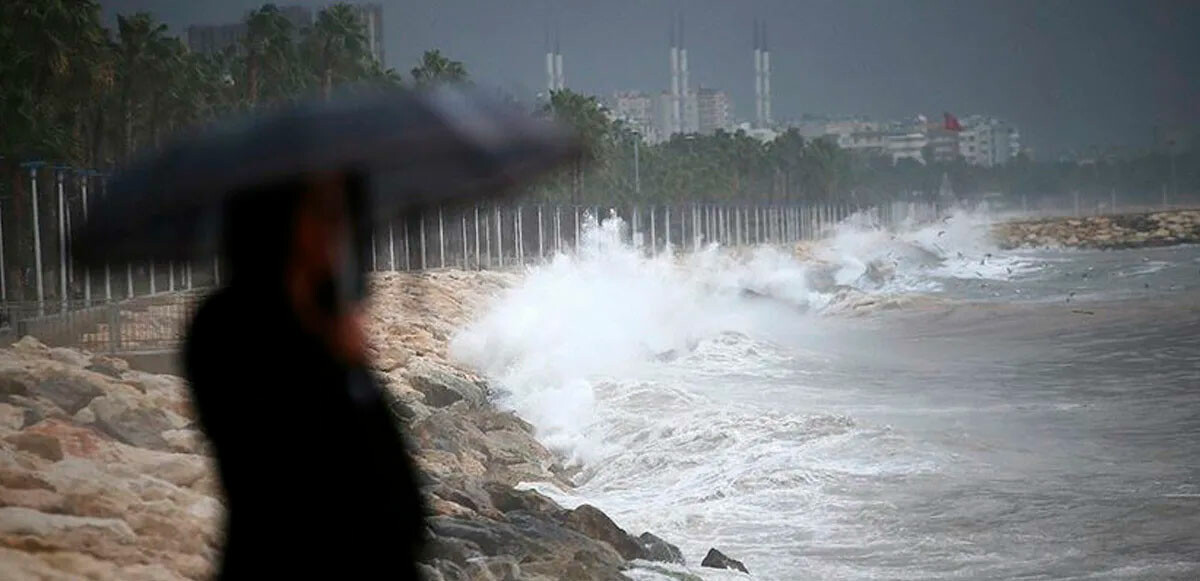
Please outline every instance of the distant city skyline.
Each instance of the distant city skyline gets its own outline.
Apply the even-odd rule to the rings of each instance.
[[[404,75],[424,50],[436,48],[466,65],[474,80],[527,98],[545,87],[544,38],[548,28],[559,34],[567,88],[601,96],[628,89],[669,90],[668,29],[676,13],[686,17],[691,87],[713,87],[728,93],[738,120],[754,121],[753,21],[758,18],[771,24],[773,118],[798,120],[804,114],[839,116],[860,114],[884,120],[945,111],[994,115],[1022,127],[1022,142],[1047,159],[1064,151],[1113,146],[1147,147],[1153,144],[1154,128],[1200,124],[1200,11],[1184,2],[1096,0],[1089,2],[934,0],[919,2],[748,0],[743,2],[610,0],[601,4],[584,0],[497,1],[445,0],[435,3],[381,0],[385,24],[383,43],[388,64]],[[161,0],[108,0],[101,2],[110,23],[118,12],[151,11],[184,37],[187,25],[229,22],[262,3],[251,0],[210,0],[191,4]],[[329,0],[279,2],[318,8]]]

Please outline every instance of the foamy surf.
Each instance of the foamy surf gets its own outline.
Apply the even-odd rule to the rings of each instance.
[[[838,317],[930,302],[947,280],[1001,280],[1037,267],[1024,259],[999,252],[987,241],[987,216],[961,210],[935,222],[888,231],[866,214],[854,216],[833,229],[827,238],[799,249],[769,247],[733,250],[710,244],[695,254],[650,256],[625,242],[624,222],[587,218],[579,250],[532,269],[483,316],[453,338],[450,354],[490,376],[501,404],[533,423],[542,442],[582,469],[573,490],[565,491],[544,483],[525,483],[567,506],[596,504],[634,534],[650,529],[677,543],[694,566],[713,545],[744,561],[760,578],[783,578],[797,563],[777,563],[779,555],[793,554],[817,535],[845,530],[842,513],[870,500],[831,496],[827,488],[854,479],[910,477],[938,470],[940,453],[919,447],[885,426],[861,426],[849,415],[796,408],[763,409],[760,396],[828,401],[827,389],[808,380],[810,371],[828,374],[840,364],[839,355],[823,350],[824,331]],[[723,575],[703,570],[705,578]]]

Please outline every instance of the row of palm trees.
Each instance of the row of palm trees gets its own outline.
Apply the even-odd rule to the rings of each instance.
[[[640,139],[630,128],[610,118],[596,99],[568,91],[554,92],[541,110],[574,125],[585,138],[591,163],[578,163],[534,189],[541,198],[552,201],[583,204],[648,202],[785,203],[808,201],[870,204],[888,200],[938,197],[947,184],[958,197],[998,193],[1007,196],[1009,203],[1020,204],[1020,200],[1079,195],[1108,201],[1114,193],[1126,203],[1158,203],[1165,194],[1174,199],[1200,194],[1200,133],[1186,146],[1177,146],[1175,151],[1154,151],[1124,159],[1102,160],[1087,164],[1059,161],[1037,161],[1023,155],[1002,166],[988,167],[972,166],[961,160],[923,164],[907,159],[895,163],[889,158],[852,154],[826,139],[807,139],[790,129],[766,143],[743,133],[716,132],[710,135],[675,135],[667,142],[651,145],[640,142],[635,163],[634,142]]]
[[[97,0],[6,0],[0,8],[0,123],[0,155],[7,161],[39,159],[104,170],[125,161],[138,150],[159,147],[167,136],[233,112],[273,106],[315,93],[327,97],[342,84],[400,84],[402,76],[373,59],[364,25],[351,5],[335,4],[318,12],[312,25],[297,29],[273,3],[251,11],[245,18],[245,33],[237,45],[220,54],[191,53],[180,39],[169,34],[166,25],[145,12],[118,16],[115,31],[102,26]],[[462,65],[430,50],[412,71],[412,82],[463,81],[468,76]]]
[[[567,90],[553,92],[540,111],[573,125],[584,138],[587,163],[580,161],[535,188],[535,195],[549,201],[584,204],[649,202],[666,203],[689,201],[725,203],[782,203],[803,200],[832,200],[851,184],[852,157],[832,143],[822,140],[805,140],[797,131],[789,131],[766,143],[739,131],[735,133],[720,131],[710,135],[677,135],[664,143],[646,144],[630,127],[608,115],[597,99]]]

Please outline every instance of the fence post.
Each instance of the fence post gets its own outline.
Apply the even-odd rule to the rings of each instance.
[[[193,272],[193,268],[192,261],[190,260],[185,263],[185,270],[186,286],[187,290],[191,291],[194,285],[192,276]]]
[[[562,254],[562,217],[559,213],[559,206],[555,204],[554,209],[554,254]]]
[[[581,230],[579,206],[574,206],[573,212],[574,216],[574,248],[577,253],[581,245],[580,244]]]
[[[497,206],[495,210],[495,217],[496,233],[498,266],[502,270],[504,266],[503,247],[502,224],[502,210]]]
[[[156,293],[155,268],[155,264],[153,259],[148,260],[149,293],[151,295],[157,294]]]
[[[403,221],[403,230],[402,234],[404,255],[404,265],[405,271],[411,271],[411,248],[410,243],[409,220],[407,214]]]
[[[542,208],[543,208],[542,204],[537,204],[537,228],[538,250],[538,256],[539,262],[544,261],[544,236],[542,216],[543,213]]]
[[[395,253],[394,230],[393,220],[389,220],[388,227],[389,251],[389,269],[394,272],[396,269]]]
[[[80,185],[82,208],[82,215],[84,224],[88,224],[88,190],[90,176],[86,172],[81,175]],[[91,302],[91,290],[90,267],[84,269],[84,296],[85,306],[90,306]],[[0,287],[3,287],[3,261],[0,257]],[[3,251],[2,245],[0,245],[0,255]]]
[[[669,254],[671,253],[671,236],[670,207],[669,205],[664,208],[664,235],[665,239],[664,246],[664,251]]]
[[[37,166],[33,164],[30,169],[33,225],[34,225],[35,276],[39,316],[44,316],[45,312],[44,297],[44,283],[42,269],[40,226],[37,181]]]
[[[427,269],[427,256],[426,247],[425,224],[425,216],[423,210],[418,213],[419,223],[418,233],[420,238],[420,242],[419,246],[420,252],[420,269],[423,271]]]
[[[71,275],[72,266],[67,256],[68,243],[67,238],[71,229],[71,216],[68,210],[67,199],[63,187],[63,172],[65,168],[59,168],[58,173],[58,273],[59,299],[62,303],[62,313],[66,312],[70,302],[71,294],[70,284],[74,280]]]
[[[482,269],[479,224],[479,209],[478,205],[473,206],[474,226],[475,256],[475,266],[477,270]]]
[[[439,246],[439,265],[443,270],[445,267],[445,249],[444,226],[444,220],[443,207],[438,207],[438,224]]]
[[[513,221],[514,225],[514,245],[518,261],[518,265],[524,266],[524,252],[523,243],[524,233],[522,221],[522,207],[517,205]]]
[[[461,267],[464,271],[469,270],[470,266],[468,244],[468,233],[466,212],[460,213],[461,237],[462,259],[462,265]]]
[[[656,206],[651,204],[650,211],[650,257],[656,256],[657,252],[656,221]]]
[[[631,242],[631,246],[636,250],[640,250],[643,241],[640,236],[639,227],[639,219],[638,206],[634,204],[631,210],[631,228],[630,232]]]
[[[219,256],[213,256],[213,264],[214,280],[215,286],[220,286],[221,281],[220,268],[220,261]],[[109,276],[108,267],[106,264],[106,299],[111,303],[111,287],[109,284]]]

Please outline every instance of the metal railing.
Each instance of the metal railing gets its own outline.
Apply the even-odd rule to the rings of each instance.
[[[97,352],[133,352],[175,348],[182,339],[184,326],[202,291],[221,285],[221,264],[216,258],[185,262],[113,264],[99,270],[77,267],[70,254],[72,224],[86,223],[89,197],[104,196],[105,178],[95,172],[32,163],[22,166],[29,172],[20,189],[0,200],[0,333],[18,337],[30,334],[50,344],[81,346]],[[386,225],[373,233],[368,269],[373,271],[429,269],[433,268],[504,269],[534,264],[580,248],[588,220],[621,218],[627,242],[649,254],[693,251],[712,243],[733,246],[792,243],[824,237],[832,226],[855,212],[870,211],[883,226],[934,218],[940,210],[934,203],[897,202],[869,208],[846,204],[727,205],[684,203],[664,205],[586,206],[537,204],[434,209]]]

